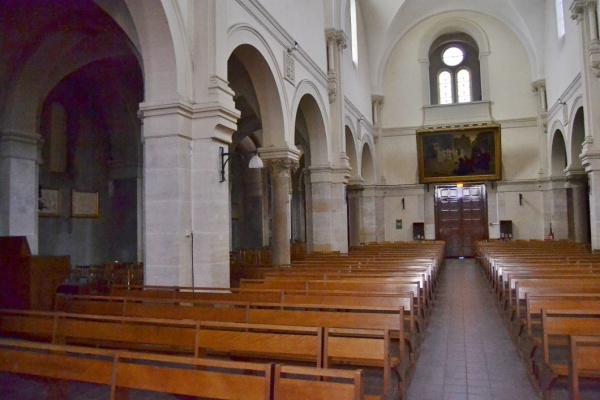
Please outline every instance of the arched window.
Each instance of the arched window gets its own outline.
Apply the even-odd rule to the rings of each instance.
[[[356,0],[351,0],[350,6],[351,22],[351,41],[352,59],[355,65],[359,64],[358,63],[358,34],[357,19]]]
[[[564,19],[563,0],[556,0],[555,2],[556,16],[557,28],[558,38],[561,39],[565,34],[565,23]]]
[[[462,103],[481,100],[481,89],[478,47],[471,37],[462,33],[442,35],[432,45],[429,52],[431,104],[445,104]]]

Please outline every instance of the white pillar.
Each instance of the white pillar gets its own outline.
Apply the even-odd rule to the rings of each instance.
[[[39,135],[12,131],[0,132],[0,188],[0,236],[26,236],[32,254],[38,254],[38,184],[39,174],[38,155]]]

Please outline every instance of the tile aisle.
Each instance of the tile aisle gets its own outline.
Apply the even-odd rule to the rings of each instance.
[[[490,400],[534,400],[542,398],[532,388],[514,345],[496,307],[495,302],[482,275],[472,259],[448,259],[437,289],[435,305],[408,393],[408,400],[443,400],[447,399]]]

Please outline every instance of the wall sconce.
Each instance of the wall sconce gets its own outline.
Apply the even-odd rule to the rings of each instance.
[[[520,192],[519,194],[519,205],[522,206],[523,204],[523,196]]]
[[[287,49],[287,52],[288,54],[292,54],[294,51],[298,50],[299,45],[297,41],[295,41],[293,47]]]
[[[251,169],[260,169],[264,167],[263,161],[258,154],[258,151],[241,151],[229,153],[224,151],[224,147],[219,147],[219,151],[221,160],[221,168],[220,172],[221,174],[221,178],[220,182],[225,182],[225,167],[228,161],[234,156],[249,154],[254,154],[250,160],[248,166]]]
[[[405,210],[405,198],[402,198],[401,203],[402,201],[402,209]]]
[[[558,98],[558,104],[561,105],[566,105],[566,103],[564,101],[563,102],[561,98]]]

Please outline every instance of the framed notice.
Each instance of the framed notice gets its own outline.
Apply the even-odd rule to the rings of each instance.
[[[458,128],[417,130],[416,132],[420,183],[431,183],[481,181],[501,180],[501,144],[500,140],[501,134],[499,125],[483,125],[478,126]]]
[[[60,216],[61,208],[61,204],[60,191],[53,189],[40,189],[39,194],[38,204],[38,208],[39,216],[48,217],[56,217]]]
[[[77,218],[95,218],[99,216],[99,200],[97,192],[80,192],[73,190],[72,193],[71,203],[71,207],[72,217]]]

